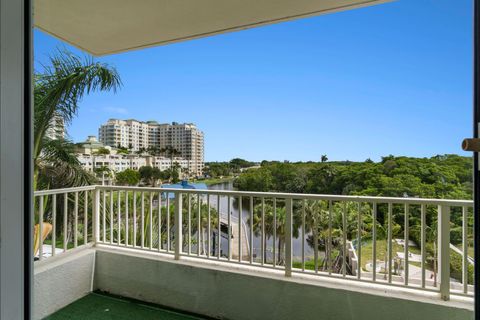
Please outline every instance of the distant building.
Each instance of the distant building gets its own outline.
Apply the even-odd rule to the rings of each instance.
[[[63,117],[57,114],[55,114],[51,119],[49,128],[46,131],[45,136],[50,139],[53,140],[57,140],[66,138],[65,137],[65,126]]]
[[[153,147],[159,150],[167,148],[172,148],[180,152],[174,156],[188,161],[190,166],[188,169],[190,173],[198,176],[203,174],[204,160],[204,133],[198,129],[195,124],[189,123],[180,124],[175,122],[171,124],[160,124],[155,121],[144,122],[131,119],[125,120],[111,119],[99,127],[99,140],[105,145],[113,147],[119,147],[126,148],[132,151],[136,151]]]
[[[139,155],[129,154],[131,155],[121,154],[111,154],[101,155],[92,153],[90,154],[77,154],[77,158],[84,169],[91,172],[99,168],[105,167],[109,169],[113,172],[119,172],[128,169],[138,170],[141,166],[149,166],[157,168],[162,171],[172,168],[172,161],[168,158]],[[173,161],[173,165],[178,165],[179,171],[181,177],[186,176],[186,170],[192,166],[192,161],[179,158],[175,158]]]
[[[186,177],[192,174],[190,168],[195,167],[196,164],[194,160],[188,160],[181,157],[175,157],[172,159],[169,157],[155,156],[144,154],[128,154],[118,153],[118,149],[107,146],[97,140],[95,136],[88,136],[87,140],[76,144],[75,149],[77,158],[84,169],[91,172],[104,166],[113,172],[119,172],[128,169],[138,170],[141,166],[149,166],[157,168],[161,171],[169,169],[173,166],[177,165],[179,170],[180,177]],[[108,154],[98,154],[98,151],[104,148],[111,152]]]
[[[76,143],[75,147],[75,151],[78,155],[79,154],[89,155],[99,151],[99,149],[105,148],[105,149],[109,150],[111,154],[115,154],[117,152],[113,148],[109,146],[105,146],[103,143],[99,142],[95,136],[88,136],[86,141],[78,143]]]

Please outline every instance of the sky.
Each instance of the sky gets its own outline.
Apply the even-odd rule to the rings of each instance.
[[[316,161],[324,154],[331,160],[363,161],[368,158],[376,161],[387,155],[426,157],[449,153],[463,154],[460,148],[462,139],[471,136],[473,47],[472,36],[472,0],[398,0],[391,3],[277,24],[169,45],[112,55],[96,59],[117,68],[124,86],[116,94],[108,92],[91,94],[81,101],[78,115],[68,127],[69,138],[76,142],[85,140],[88,135],[98,135],[98,127],[110,118],[186,122],[194,122],[205,134],[205,161],[225,161],[237,157],[255,161],[267,160]],[[81,55],[86,54],[36,29],[34,36],[34,57],[37,71],[59,47]]]

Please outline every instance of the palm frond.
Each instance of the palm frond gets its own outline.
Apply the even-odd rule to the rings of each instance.
[[[111,67],[104,63],[96,62],[90,58],[80,58],[67,51],[59,51],[50,59],[50,66],[46,66],[42,74],[38,74],[34,75],[35,85],[34,101],[35,105],[34,116],[35,155],[38,156],[40,152],[42,142],[46,132],[51,125],[53,117],[57,115],[63,118],[65,124],[69,124],[78,111],[78,104],[86,94],[96,91],[111,91],[116,92],[122,85],[120,77],[115,68]]]
[[[49,188],[64,188],[91,184],[95,182],[95,177],[84,169],[83,168],[73,152],[74,144],[67,140],[55,140],[45,139],[43,143],[42,153],[36,161],[36,166],[38,170],[38,187]]]

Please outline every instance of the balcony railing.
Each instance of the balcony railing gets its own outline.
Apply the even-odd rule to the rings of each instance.
[[[107,186],[90,186],[77,188],[40,191],[35,192],[35,207],[40,243],[37,254],[39,261],[82,245],[105,245],[172,254],[177,260],[184,256],[213,260],[226,264],[233,263],[282,270],[288,278],[296,274],[310,274],[341,279],[438,292],[443,300],[448,300],[453,295],[473,296],[472,279],[473,259],[468,256],[473,235],[472,212],[473,201],[430,199],[298,194],[181,189],[148,188]],[[47,236],[42,234],[46,222],[53,227]],[[451,269],[451,263],[461,264],[461,271]],[[450,243],[451,231],[457,241],[457,247]],[[451,223],[460,221],[461,227],[451,228]]]

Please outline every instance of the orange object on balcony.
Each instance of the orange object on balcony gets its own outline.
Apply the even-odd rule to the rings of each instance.
[[[43,222],[42,227],[42,233],[41,231],[42,238],[40,242],[40,234],[39,229],[40,231],[40,225],[36,224],[34,228],[34,257],[38,252],[40,247],[40,243],[44,244],[43,243],[52,230],[53,226],[49,223]]]

